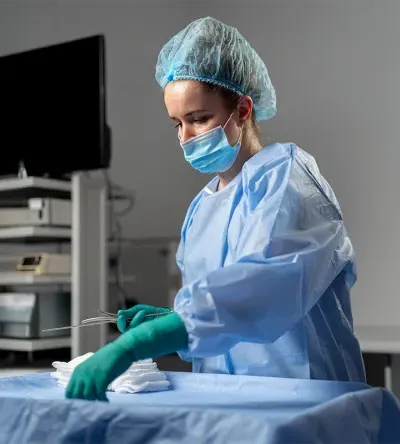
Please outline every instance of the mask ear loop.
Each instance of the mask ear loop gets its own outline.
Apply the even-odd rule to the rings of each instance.
[[[240,129],[240,131],[236,144],[240,142],[240,143],[242,142],[243,130],[243,126],[241,126]]]
[[[231,119],[235,111],[238,110],[241,104],[241,97],[240,97],[236,106],[236,110],[231,113],[224,126],[223,125],[224,132],[227,125]],[[243,129],[244,123],[241,127],[240,125],[240,131],[237,140],[235,144],[236,145],[237,143],[242,141]]]

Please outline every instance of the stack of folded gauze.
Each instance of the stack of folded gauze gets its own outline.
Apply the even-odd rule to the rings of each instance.
[[[167,379],[165,374],[158,369],[157,364],[150,359],[134,362],[129,369],[110,384],[108,390],[120,393],[125,393],[150,392],[165,390],[169,389],[170,383]],[[57,379],[58,386],[66,388],[74,370],[77,366],[94,354],[88,353],[74,359],[69,362],[53,362],[53,367],[57,370],[50,375]]]

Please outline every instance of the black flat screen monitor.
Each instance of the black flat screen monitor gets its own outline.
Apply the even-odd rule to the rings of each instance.
[[[110,131],[106,121],[105,50],[104,36],[98,35],[19,53],[0,57],[0,145],[1,149],[0,168],[0,175],[16,175],[21,160],[29,176],[41,176],[60,177],[75,171],[108,168],[111,160]]]

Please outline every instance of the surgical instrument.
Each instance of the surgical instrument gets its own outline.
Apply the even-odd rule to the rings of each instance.
[[[117,324],[118,314],[110,313],[105,311],[99,310],[99,312],[102,316],[95,317],[93,318],[89,318],[82,320],[80,324],[54,328],[46,329],[42,330],[42,332],[56,331],[77,328],[106,324]],[[159,313],[149,314],[143,318],[154,318],[168,314],[172,313],[174,310],[171,309],[171,311],[163,313]],[[126,320],[129,322],[134,318]]]

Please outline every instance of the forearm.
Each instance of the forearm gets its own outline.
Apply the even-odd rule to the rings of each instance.
[[[316,249],[312,243],[308,249],[269,260],[245,260],[211,273],[204,278],[182,288],[175,299],[175,311],[182,317],[189,335],[189,346],[188,353],[181,354],[184,359],[212,356],[226,352],[238,342],[266,343],[275,341],[304,317],[323,294],[343,267],[346,261],[336,254],[337,239],[334,235],[332,242]]]
[[[118,338],[115,342],[119,347],[123,348],[132,361],[132,362],[144,359],[155,358],[187,348],[188,337],[184,324],[177,313],[172,313],[155,319],[150,322],[145,322],[132,329],[128,330]]]

